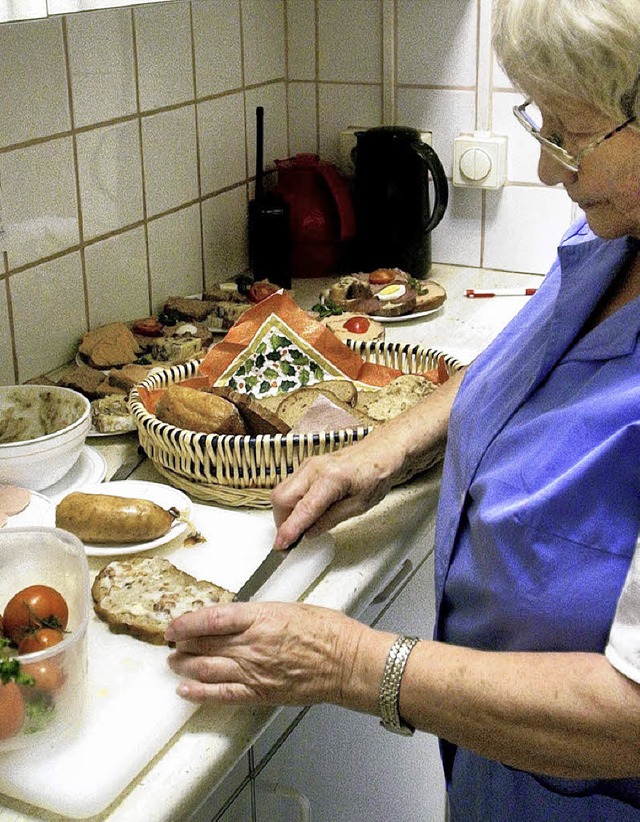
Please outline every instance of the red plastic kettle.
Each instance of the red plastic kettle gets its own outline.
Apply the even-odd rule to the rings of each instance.
[[[355,237],[355,216],[351,192],[347,181],[333,164],[321,160],[315,154],[300,154],[284,160],[276,160],[277,180],[275,190],[288,203],[290,218],[290,251],[292,276],[301,278],[328,276],[339,272],[346,259],[350,241]]]

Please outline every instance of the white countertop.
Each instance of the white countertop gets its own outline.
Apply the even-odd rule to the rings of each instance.
[[[186,819],[225,776],[268,725],[278,709],[213,709],[204,705],[186,723],[182,729],[105,812],[91,819],[112,822],[173,822]],[[358,615],[412,549],[423,543],[426,553],[430,552],[439,484],[439,469],[435,469],[395,490],[370,513],[337,527],[334,532],[337,547],[335,559],[304,600]],[[443,308],[428,317],[386,325],[386,341],[424,345],[450,353],[465,364],[471,361],[524,305],[527,297],[502,297],[487,299],[469,299],[464,296],[466,288],[535,287],[542,281],[540,276],[436,265],[429,276],[445,287],[448,298]],[[5,797],[0,797],[0,822],[25,822],[29,820],[59,821],[62,817]],[[90,443],[104,454],[108,465],[107,477],[137,445],[136,437],[124,436]],[[309,307],[316,302],[324,282],[320,280],[295,281],[294,296],[301,306]],[[138,479],[161,480],[150,463],[145,463],[134,476]],[[252,516],[272,517],[269,511],[251,511]]]

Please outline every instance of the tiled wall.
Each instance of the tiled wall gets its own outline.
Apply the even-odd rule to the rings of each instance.
[[[536,148],[512,121],[513,91],[491,62],[488,19],[490,0],[175,0],[163,3],[72,14],[43,20],[0,25],[0,194],[5,231],[0,269],[0,384],[26,380],[68,361],[83,331],[109,321],[132,319],[158,310],[167,295],[196,293],[207,283],[231,276],[247,268],[246,215],[255,164],[255,107],[265,106],[265,159],[269,162],[302,151],[319,152],[324,159],[338,161],[338,132],[349,125],[372,126],[390,119],[433,132],[433,144],[451,177],[454,135],[484,126],[509,135],[509,182],[498,192],[452,188],[448,213],[433,235],[433,261],[544,273],[559,237],[571,218],[570,203],[562,190],[546,190],[535,181]]]

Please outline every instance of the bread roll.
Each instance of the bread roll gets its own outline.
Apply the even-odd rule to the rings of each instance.
[[[210,434],[231,435],[246,435],[246,429],[238,409],[226,399],[207,392],[175,384],[170,386],[161,397],[156,408],[156,415],[159,420],[183,429]]]

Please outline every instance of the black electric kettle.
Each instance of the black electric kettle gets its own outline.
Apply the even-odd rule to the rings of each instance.
[[[383,126],[356,132],[356,145],[352,153],[355,163],[354,202],[356,221],[356,231],[353,266],[358,270],[371,271],[377,268],[399,268],[416,278],[425,278],[431,267],[431,242],[430,233],[442,219],[448,203],[448,183],[441,163],[435,151],[421,139],[420,132],[410,127]],[[433,208],[430,207],[429,186],[429,173],[433,182],[434,194]]]

